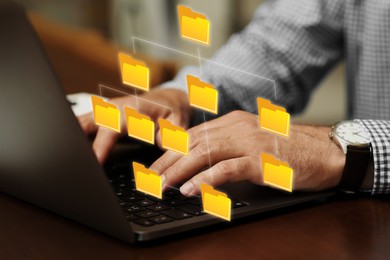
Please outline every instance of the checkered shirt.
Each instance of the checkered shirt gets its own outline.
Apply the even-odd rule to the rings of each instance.
[[[348,115],[362,124],[371,136],[374,162],[374,179],[373,194],[390,192],[390,0],[275,0],[266,2],[259,7],[252,20],[243,31],[232,36],[229,40],[214,56],[210,61],[204,61],[200,68],[193,66],[183,68],[174,80],[163,84],[162,88],[176,88],[187,91],[185,75],[190,74],[201,77],[202,80],[213,84],[219,91],[219,116],[238,109],[257,113],[256,97],[267,98],[278,104],[285,106],[290,113],[299,113],[304,109],[314,89],[333,67],[343,59],[346,63],[346,76],[348,96]],[[193,124],[203,122],[203,112],[197,111]],[[207,120],[214,117],[207,114]]]

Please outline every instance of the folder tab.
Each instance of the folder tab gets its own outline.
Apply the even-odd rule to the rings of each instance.
[[[135,162],[133,162],[133,169],[136,187],[137,192],[138,191],[143,192],[152,196],[162,199],[162,179],[160,175],[156,172],[152,170],[148,169],[143,165],[139,163]]]
[[[218,113],[218,92],[213,85],[202,81],[198,78],[191,75],[187,75],[187,83],[189,94],[190,105],[197,108],[216,114]]]
[[[280,106],[274,105],[268,100],[261,98],[257,98],[258,110],[259,119],[261,129],[265,129],[280,135],[288,137],[289,136],[290,120],[290,114],[286,112],[285,108]]]
[[[127,125],[128,133],[129,136],[140,140],[151,144],[154,144],[154,140],[155,128],[154,122],[147,116],[139,113],[135,110],[128,107],[125,107],[125,112]]]
[[[189,147],[189,136],[187,132],[182,128],[177,126],[175,126],[168,121],[160,118],[159,121],[161,138],[162,142],[162,147],[166,149],[172,150],[185,155],[188,155]]]
[[[105,127],[115,131],[119,133],[120,131],[120,112],[115,105],[109,103],[104,101],[101,97],[95,96],[91,96],[93,110],[95,123],[97,125]]]
[[[202,183],[201,186],[201,192],[203,208],[203,211],[210,214],[228,221],[232,220],[231,219],[231,201],[227,196],[225,193],[215,190],[212,186]]]
[[[210,23],[207,19],[205,15],[198,13],[194,12],[189,8],[184,6],[178,5],[178,14],[181,34],[182,38],[188,39],[202,44],[209,45],[210,35]]]
[[[135,59],[129,55],[123,53],[119,53],[120,71],[121,69],[122,80],[123,84],[137,88],[144,91],[149,91],[150,79],[150,73],[149,69],[145,63],[141,61]]]
[[[261,153],[262,168],[264,183],[277,188],[287,191],[292,192],[293,174],[293,169],[289,167],[287,163],[280,161],[276,159],[271,155],[263,153]]]

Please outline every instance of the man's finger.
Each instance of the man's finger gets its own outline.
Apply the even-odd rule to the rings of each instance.
[[[99,127],[96,137],[93,143],[93,149],[99,162],[103,164],[107,158],[110,151],[116,142],[119,137],[119,134],[111,130],[101,127]]]
[[[167,151],[149,167],[151,169],[161,174],[170,167],[178,160],[184,155],[182,155],[173,151]]]
[[[229,141],[222,139],[213,141],[210,146],[205,142],[200,143],[200,144],[190,151],[189,155],[181,157],[163,172],[160,173],[165,176],[166,183],[164,184],[171,186],[175,185],[193,176],[198,173],[202,170],[209,167],[214,164],[220,161],[238,157],[241,155],[234,147]]]
[[[219,163],[195,176],[180,187],[181,194],[188,196],[198,194],[200,190],[200,184],[205,183],[210,185],[214,187],[218,186],[227,182],[232,182],[251,179],[257,176],[261,179],[261,174],[260,167],[255,158],[249,157],[240,157],[219,162]]]
[[[93,113],[91,112],[77,117],[79,123],[81,127],[86,134],[92,134],[97,132],[98,126],[95,124],[93,116]]]

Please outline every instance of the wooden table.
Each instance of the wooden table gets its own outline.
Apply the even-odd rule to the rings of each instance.
[[[146,244],[129,245],[41,209],[0,193],[0,259],[157,259],[294,259],[387,259],[390,255],[390,208],[389,197],[378,198],[338,199],[324,203],[307,205],[302,207],[260,215],[228,227],[221,228],[181,235]]]

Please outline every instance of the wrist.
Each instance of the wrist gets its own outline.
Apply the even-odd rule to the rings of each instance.
[[[340,182],[345,165],[346,157],[338,145],[333,142],[329,137],[330,127],[309,126],[301,125],[292,125],[290,137],[287,139],[283,138],[278,141],[281,145],[279,148],[279,158],[287,162],[294,170],[294,190],[311,191],[317,191],[336,187]]]

